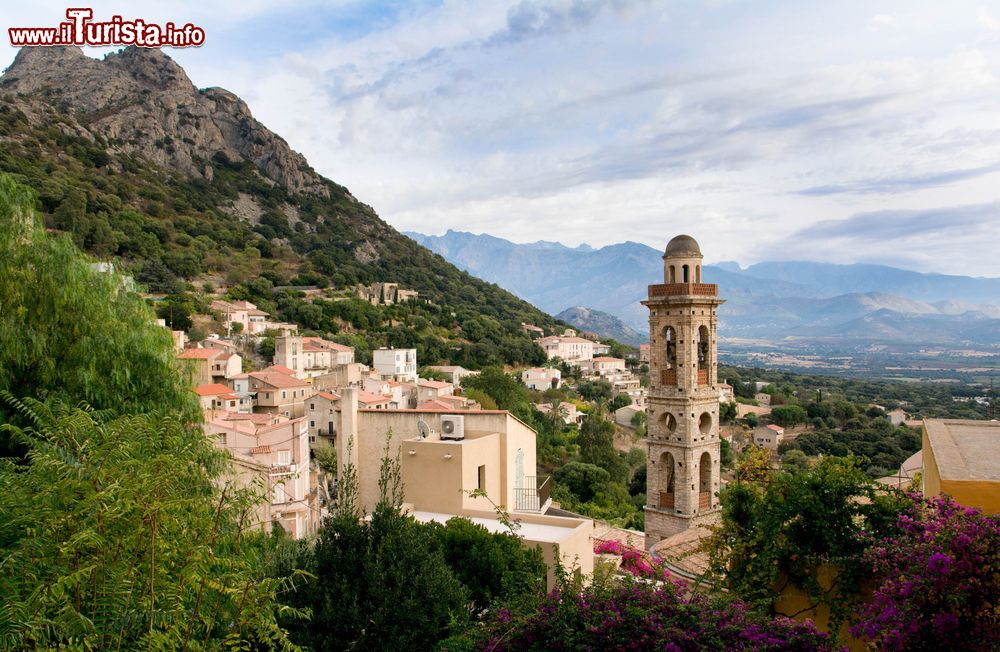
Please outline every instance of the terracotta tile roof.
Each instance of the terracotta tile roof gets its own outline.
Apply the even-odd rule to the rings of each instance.
[[[291,376],[295,376],[295,371],[285,366],[281,365],[272,365],[265,368],[261,372],[276,372]]]
[[[454,386],[451,383],[438,381],[420,379],[418,382],[418,386],[422,387],[426,387],[434,389],[442,389]]]
[[[324,392],[320,391],[315,395],[323,398],[329,400],[335,401],[340,400],[341,396],[335,393],[328,392]]]
[[[359,404],[368,404],[387,403],[392,401],[392,397],[383,395],[375,394],[363,391],[359,391],[357,394]]]
[[[253,372],[249,374],[249,378],[277,388],[287,388],[306,387],[310,384],[283,373],[262,371],[263,372]]]
[[[191,360],[210,360],[220,356],[227,355],[223,350],[207,348],[194,348],[190,349],[186,349],[178,355],[178,359]]]
[[[620,362],[624,363],[624,359],[617,358],[611,357],[594,357],[592,360],[595,362]]]
[[[218,383],[208,383],[197,386],[194,391],[200,396],[216,396],[228,394],[232,392],[231,388]]]
[[[415,409],[421,411],[442,412],[449,412],[454,410],[456,406],[435,400],[430,400],[419,404]]]
[[[251,448],[249,452],[253,455],[260,454],[269,454],[271,451],[270,446],[266,445],[262,445],[264,446],[259,446]]]

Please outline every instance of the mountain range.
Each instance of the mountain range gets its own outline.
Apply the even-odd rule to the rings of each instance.
[[[886,266],[862,264],[841,265],[803,261],[759,263],[746,268],[730,261],[703,267],[704,281],[718,284],[727,303],[720,309],[720,336],[775,341],[787,338],[808,338],[950,344],[997,344],[1000,321],[1000,278],[978,278],[909,271]],[[550,242],[519,244],[485,234],[450,231],[440,236],[406,233],[466,271],[506,288],[548,312],[561,313],[564,320],[594,331],[593,320],[588,327],[576,321],[581,307],[620,318],[624,325],[646,336],[646,309],[639,302],[646,296],[648,284],[662,282],[662,252],[644,244],[627,242],[596,249],[588,246],[568,247]],[[702,242],[702,251],[711,250],[711,242]],[[572,313],[560,312],[574,306]]]

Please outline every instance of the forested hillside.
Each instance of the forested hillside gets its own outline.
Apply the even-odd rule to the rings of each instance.
[[[206,282],[236,298],[248,298],[279,317],[325,333],[365,334],[366,347],[389,344],[418,346],[429,363],[453,357],[461,364],[538,362],[542,353],[519,327],[522,321],[552,327],[554,319],[495,285],[473,278],[393,229],[343,187],[320,176],[280,138],[256,121],[240,98],[220,89],[196,90],[179,66],[158,50],[127,49],[98,62],[75,48],[29,48],[22,51],[0,80],[0,169],[38,192],[37,208],[50,228],[69,232],[80,247],[102,260],[114,259],[139,282],[192,311],[204,306]],[[421,302],[389,312],[357,300],[317,302],[286,286],[307,285],[345,289],[379,280],[419,291]]]

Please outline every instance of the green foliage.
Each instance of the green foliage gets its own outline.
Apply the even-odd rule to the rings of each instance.
[[[868,421],[866,417],[856,417],[845,422],[844,429],[821,428],[800,434],[796,439],[782,443],[778,450],[783,456],[795,451],[800,451],[807,456],[829,455],[838,456],[854,455],[866,462],[866,471],[875,478],[894,473],[906,459],[921,448],[920,434],[905,426],[893,427],[887,419],[879,418]]]
[[[589,463],[573,461],[566,464],[557,469],[554,477],[559,484],[566,487],[580,502],[587,502],[593,499],[600,484],[607,483],[610,479],[610,474],[603,468]]]
[[[581,397],[586,400],[594,402],[611,399],[612,388],[611,384],[606,381],[600,380],[594,381],[584,381],[580,383],[577,390]]]
[[[628,467],[619,453],[614,447],[613,441],[615,430],[614,424],[606,419],[603,411],[594,411],[587,415],[581,427],[578,441],[580,448],[580,459],[584,462],[596,465],[608,472],[610,478],[618,482],[624,482],[627,478]]]
[[[610,402],[608,406],[608,411],[613,413],[619,408],[631,405],[631,398],[626,394],[617,394]]]
[[[877,535],[888,531],[906,502],[900,495],[879,493],[853,458],[824,458],[815,467],[801,470],[769,472],[764,482],[759,476],[731,483],[719,493],[723,509],[722,526],[715,533],[709,547],[712,571],[724,579],[729,589],[755,606],[771,611],[776,595],[775,589],[782,577],[805,590],[815,599],[829,603],[840,617],[845,616],[866,572],[862,560],[865,547],[859,534],[863,531]],[[818,569],[826,564],[839,572],[836,586],[823,588],[817,581]]]
[[[720,438],[720,465],[723,470],[731,468],[734,461],[734,457],[731,444],[728,439]]]
[[[497,403],[492,396],[481,390],[473,388],[464,390],[464,396],[479,403],[483,410],[493,410],[498,409]]]
[[[529,390],[515,376],[506,373],[499,367],[492,366],[482,369],[480,374],[464,378],[462,382],[463,387],[483,392],[492,398],[500,409],[508,410],[519,414],[530,409],[531,397]]]
[[[138,295],[128,290],[127,280],[118,274],[96,272],[67,238],[47,235],[33,217],[31,192],[0,173],[0,389],[19,397],[28,396],[43,399],[59,399],[73,405],[83,401],[97,410],[111,410],[120,414],[148,412],[155,409],[170,410],[194,422],[199,415],[197,402],[178,372],[169,331],[156,325],[153,314]]]
[[[444,524],[430,524],[446,563],[454,575],[468,590],[470,599],[477,609],[486,609],[497,603],[506,603],[545,594],[547,570],[540,549],[527,549],[517,537],[505,532],[493,533],[467,519],[455,517]]]
[[[171,414],[116,416],[112,413],[45,405],[30,399],[19,402],[6,393],[4,398],[29,427],[1,426],[25,452],[24,465],[7,461],[0,465],[0,592],[5,598],[0,614],[0,647],[7,649],[181,649],[221,649],[254,645],[274,649],[290,649],[285,633],[276,625],[278,594],[301,579],[298,572],[281,579],[267,579],[259,559],[270,545],[254,518],[264,488],[214,483],[227,463],[198,428],[193,429]],[[302,617],[302,612],[284,609],[287,618]]]
[[[806,410],[798,405],[784,405],[775,407],[771,411],[771,419],[777,424],[784,427],[791,427],[805,422],[808,417]]]
[[[720,402],[720,423],[732,423],[736,418],[738,413],[737,404],[736,402]]]

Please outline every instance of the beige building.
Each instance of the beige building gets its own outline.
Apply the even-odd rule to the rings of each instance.
[[[479,372],[466,369],[464,367],[453,365],[432,365],[427,368],[444,374],[453,385],[460,385],[463,379],[470,376],[478,375]]]
[[[236,474],[250,476],[242,484],[258,481],[270,496],[260,517],[265,525],[269,522],[280,526],[292,537],[298,539],[316,533],[320,518],[316,497],[310,486],[310,474],[308,437],[303,419],[289,419],[276,415],[237,414],[226,412],[208,412],[206,416],[206,433],[213,438],[217,446],[228,451],[236,464]]]
[[[297,418],[305,416],[304,403],[307,395],[313,393],[311,385],[304,381],[278,371],[264,371],[248,373],[249,393],[254,395],[255,412],[279,414],[288,418]]]
[[[179,353],[178,358],[190,372],[194,386],[229,380],[242,372],[242,358],[238,355],[219,348],[189,348]]]
[[[194,391],[198,396],[203,410],[226,411],[236,413],[252,413],[252,401],[249,396],[237,393],[229,386],[218,383],[211,383],[197,386]]]
[[[549,389],[558,389],[562,384],[561,373],[558,369],[550,368],[532,368],[524,370],[521,374],[521,379],[524,385],[533,390],[542,391]]]
[[[339,421],[340,395],[332,392],[322,391],[307,397],[305,404],[305,418],[308,425],[308,437],[310,446],[314,447],[323,443],[334,444],[337,431],[337,425]]]
[[[333,368],[326,373],[312,378],[313,385],[318,389],[335,389],[341,387],[349,387],[361,388],[365,379],[369,372],[368,366],[358,363],[351,363]]]
[[[575,336],[549,336],[537,339],[536,343],[544,350],[549,359],[558,358],[569,363],[576,363],[593,358],[594,352],[594,342]]]
[[[443,521],[456,515],[497,523],[493,505],[502,506],[524,524],[521,534],[527,546],[540,545],[551,564],[553,547],[558,545],[564,562],[588,574],[594,568],[590,536],[593,521],[545,516],[551,483],[548,478],[536,476],[535,432],[506,411],[467,411],[450,414],[429,410],[371,410],[358,406],[358,391],[348,388],[342,393],[339,434],[336,439],[339,467],[349,462],[357,469],[360,505],[369,512],[378,500],[378,476],[387,441],[390,454],[399,454],[404,488],[404,500],[418,519]],[[488,498],[471,496],[470,491],[482,489]]]
[[[1000,422],[990,421],[947,419],[925,419],[922,438],[923,468],[922,482],[924,495],[930,497],[945,494],[952,496],[961,506],[981,508],[987,514],[1000,514]]]
[[[650,361],[650,343],[645,343],[639,345],[639,362],[641,363],[648,364]]]
[[[455,388],[451,383],[429,380],[420,379],[417,383],[418,394],[417,401],[422,402],[453,396]]]
[[[296,377],[303,379],[326,375],[335,368],[354,363],[354,349],[322,338],[293,335],[275,337],[275,346],[274,363],[292,369]]]
[[[717,375],[717,307],[722,304],[716,284],[701,284],[701,253],[697,242],[688,235],[674,237],[668,244],[664,256],[664,283],[648,287],[648,299],[642,302],[650,310],[650,386],[647,397],[647,504],[645,510],[646,549],[684,530],[715,523],[719,513],[718,492],[720,488],[719,385]]]
[[[760,425],[754,429],[753,438],[754,443],[759,447],[775,451],[785,438],[785,432],[783,428],[774,424]]]
[[[268,313],[258,309],[256,305],[246,301],[231,301],[217,300],[210,303],[210,308],[218,314],[228,334],[232,334],[235,324],[240,324],[239,330],[246,335],[258,335],[265,332]]]
[[[397,283],[375,283],[368,286],[360,286],[357,288],[358,296],[374,305],[390,305],[415,300],[419,295],[418,291],[412,290],[400,289]]]

